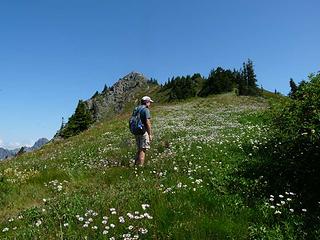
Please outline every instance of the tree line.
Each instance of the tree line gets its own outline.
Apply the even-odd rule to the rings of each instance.
[[[254,70],[253,62],[249,59],[243,63],[243,68],[237,70],[223,69],[221,66],[211,70],[208,79],[202,76],[198,72],[191,76],[183,76],[173,77],[166,82],[162,87],[160,91],[169,91],[169,100],[181,99],[185,99],[196,96],[205,97],[212,94],[219,94],[234,91],[239,95],[258,95],[260,91],[257,86],[257,81],[256,76]]]

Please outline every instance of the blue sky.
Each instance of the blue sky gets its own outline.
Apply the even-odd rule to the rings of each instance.
[[[253,60],[259,85],[272,91],[276,89],[284,94],[289,92],[289,81],[291,77],[297,82],[307,78],[308,73],[320,71],[320,20],[319,16],[320,2],[316,0],[299,1],[295,0],[285,1],[226,0],[222,1],[206,0],[125,0],[67,0],[27,0],[1,0],[0,8],[0,147],[12,148],[31,144],[42,136],[51,139],[61,124],[61,117],[68,119],[74,111],[79,99],[89,99],[97,90],[101,91],[106,83],[109,87],[121,77],[134,70],[163,82],[173,76],[191,74],[198,72],[207,77],[211,69],[220,66],[224,68],[239,69],[248,58]]]

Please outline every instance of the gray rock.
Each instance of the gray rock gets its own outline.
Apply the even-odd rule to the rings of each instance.
[[[148,79],[140,73],[132,72],[120,79],[110,88],[97,95],[86,101],[88,108],[92,112],[93,118],[96,121],[103,119],[107,116],[111,116],[115,114],[120,113],[124,110],[125,105],[129,102],[136,99],[138,93],[144,91],[148,91],[149,87],[147,83]]]

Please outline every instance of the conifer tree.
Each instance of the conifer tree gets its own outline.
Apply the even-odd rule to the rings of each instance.
[[[104,88],[102,92],[104,95],[109,89],[105,83]]]
[[[17,153],[16,156],[19,156],[23,154],[24,152],[25,154],[25,147],[21,147]]]
[[[241,79],[239,83],[239,95],[257,95],[259,91],[258,90],[257,85],[256,81],[257,82],[256,76],[254,70],[253,63],[249,58],[246,64],[244,61],[243,66],[243,68],[241,74]]]
[[[98,96],[99,94],[98,90],[97,92],[96,90],[95,94],[90,98],[94,98]]]
[[[204,97],[209,95],[210,94],[218,94],[232,91],[234,83],[235,82],[233,74],[231,70],[224,70],[223,68],[219,67],[217,69],[213,69],[210,73],[208,78],[205,82],[203,88],[200,92],[199,95]]]
[[[298,89],[298,87],[292,78],[290,78],[290,82],[289,82],[291,90],[290,89],[289,96],[290,98],[295,99],[296,97],[296,93]]]
[[[61,131],[60,136],[67,138],[76,135],[85,130],[89,128],[93,121],[92,116],[84,101],[80,100],[74,114],[70,117],[68,122],[63,130]]]

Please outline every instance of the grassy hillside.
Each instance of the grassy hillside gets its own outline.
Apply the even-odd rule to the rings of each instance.
[[[127,125],[129,113],[98,124],[81,134],[64,141],[51,143],[38,151],[25,154],[17,158],[0,163],[0,239],[165,239],[242,239],[255,238],[271,219],[267,217],[271,210],[266,206],[267,200],[251,204],[247,201],[242,187],[238,189],[232,184],[241,182],[242,186],[257,186],[264,184],[263,177],[259,176],[255,180],[249,181],[237,175],[239,166],[252,158],[252,154],[244,150],[243,146],[249,144],[257,146],[267,139],[268,129],[259,115],[269,106],[264,98],[244,97],[237,97],[231,94],[226,94],[205,98],[198,98],[179,103],[153,105],[151,110],[154,133],[154,139],[151,150],[147,153],[146,166],[142,168],[134,168],[135,143],[133,136],[129,133]],[[269,236],[279,233],[276,226]],[[292,231],[288,225],[288,234]]]

